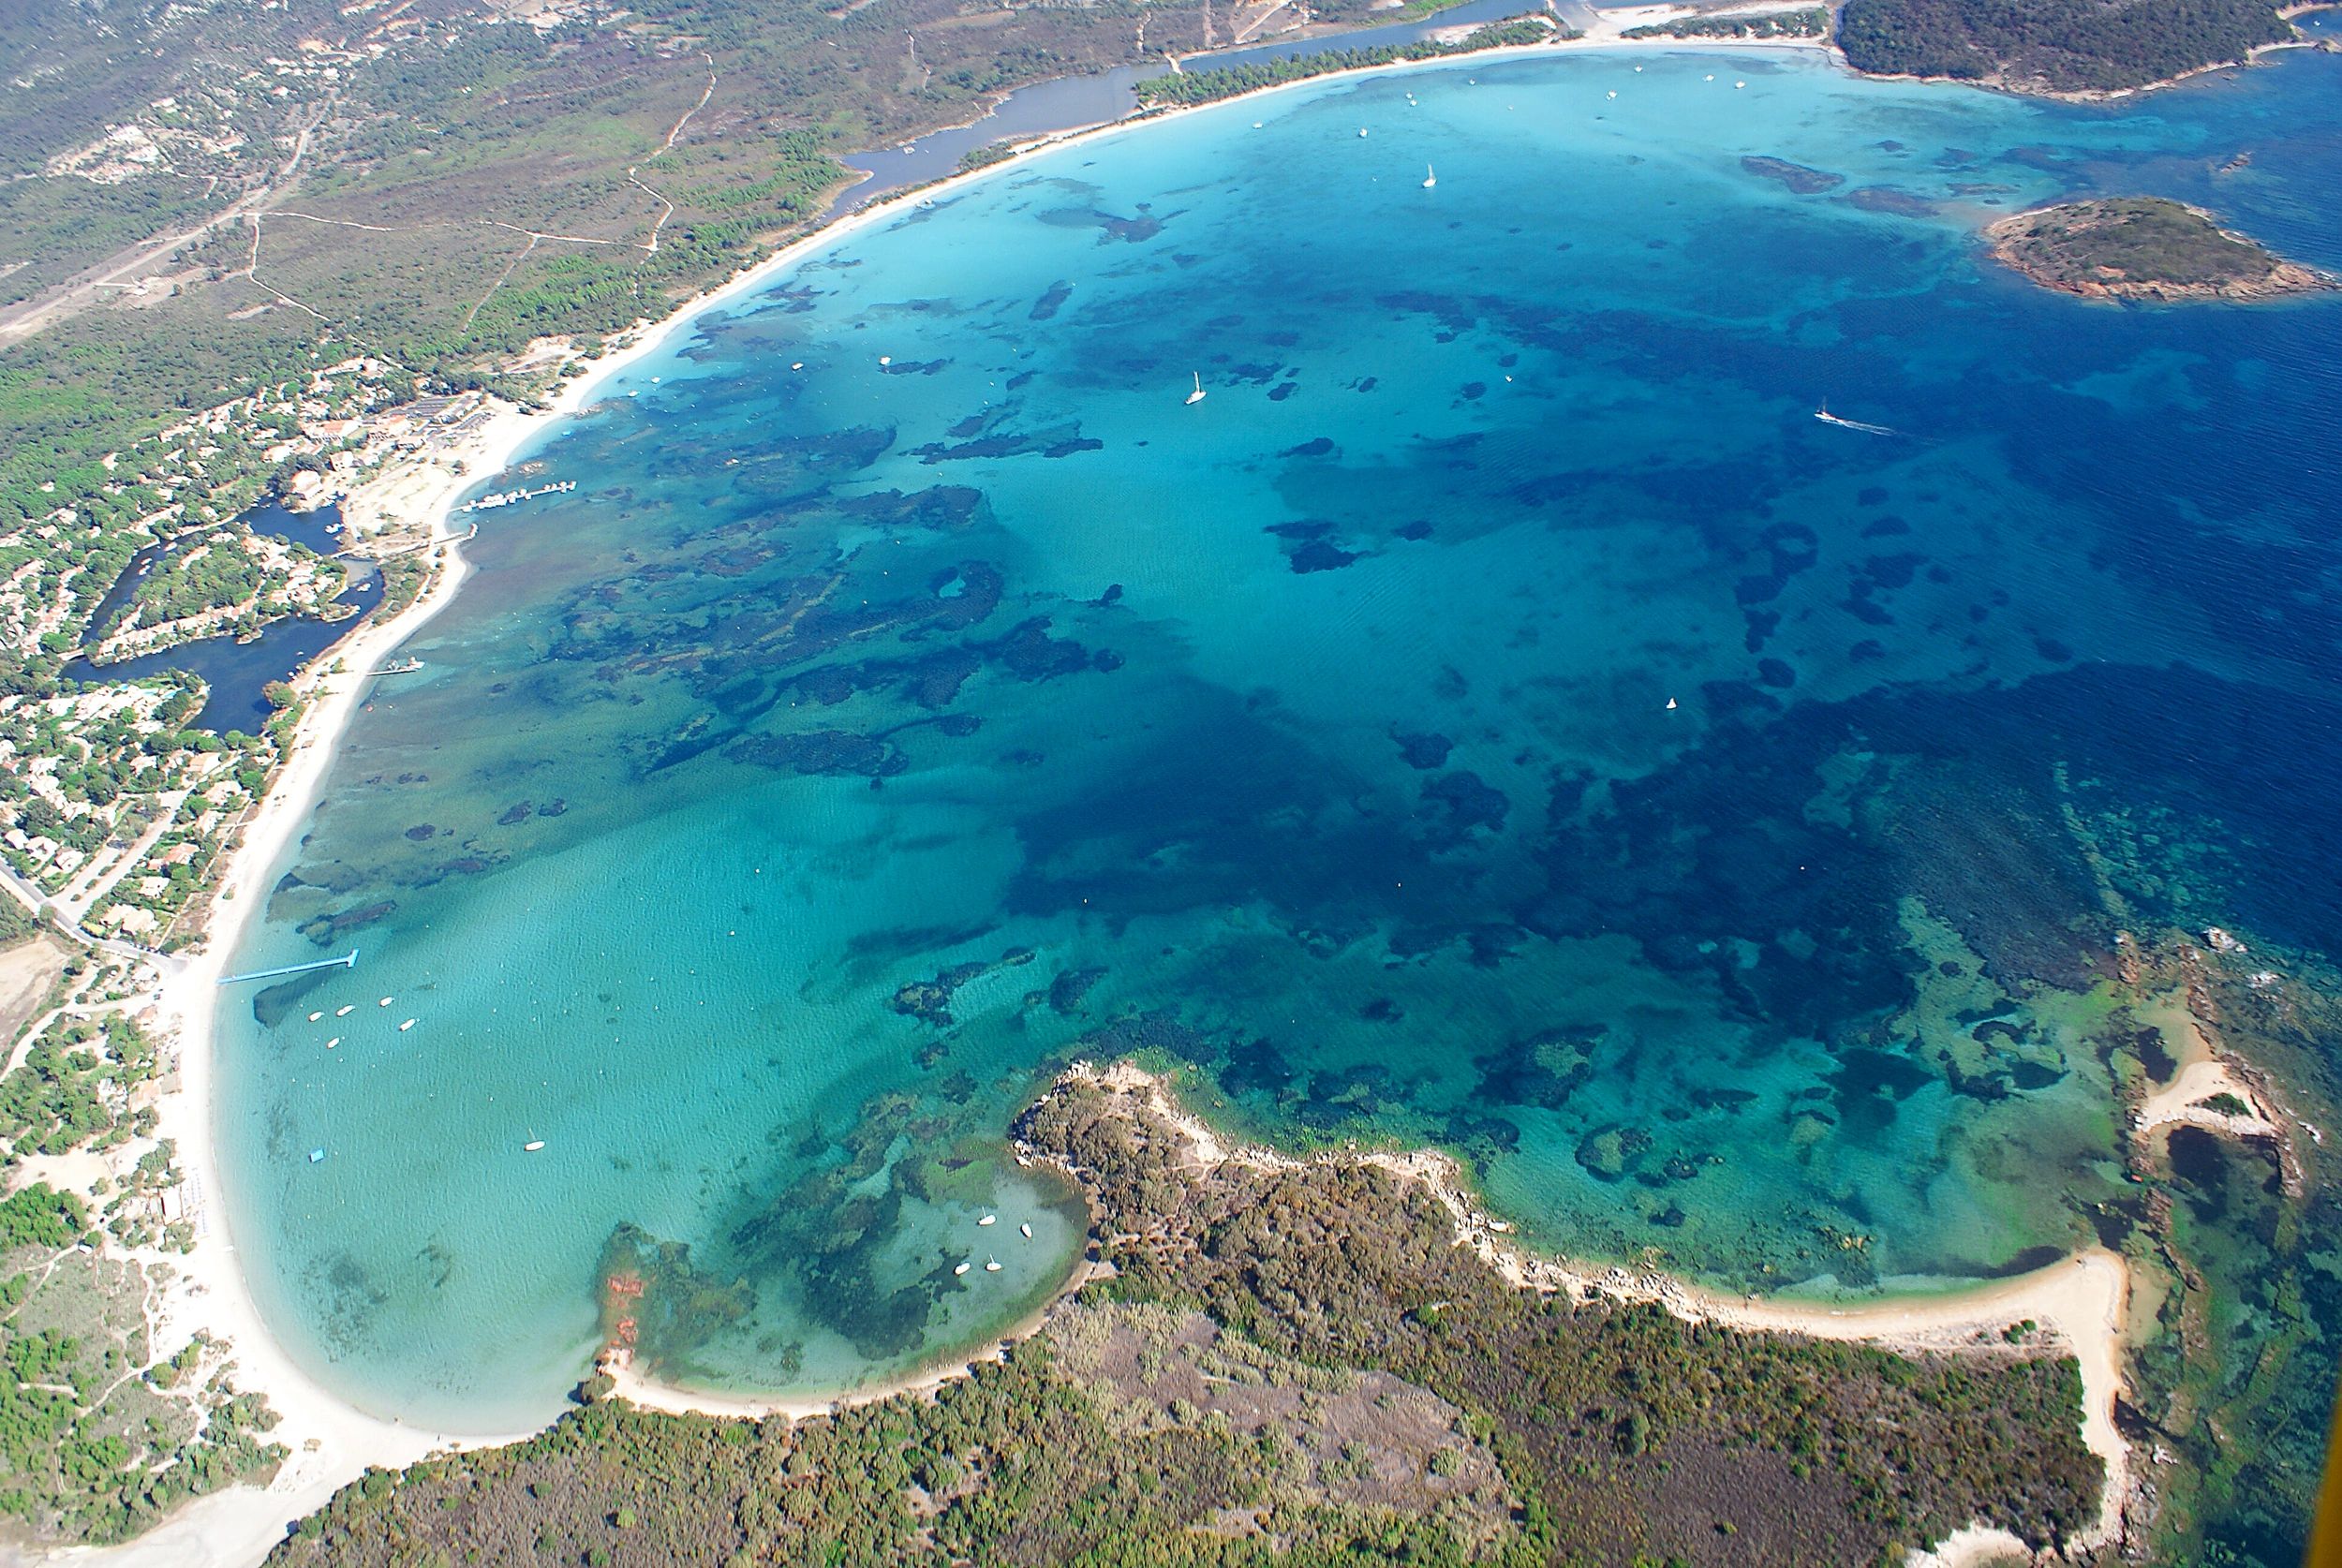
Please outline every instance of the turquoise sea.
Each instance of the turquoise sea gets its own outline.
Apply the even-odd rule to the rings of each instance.
[[[645,1278],[635,1328],[662,1376],[719,1389],[829,1390],[984,1341],[1049,1292],[1079,1243],[1079,1215],[1007,1159],[1001,1134],[1038,1080],[1070,1058],[1136,1050],[1208,1073],[1214,1115],[1276,1138],[1440,1141],[1473,1159],[1500,1210],[1575,1255],[1646,1257],[1736,1288],[1916,1288],[2023,1269],[2083,1242],[2123,1184],[2100,1022],[2116,925],[2219,922],[2301,952],[2342,953],[2335,456],[2342,431],[2342,303],[2151,311],[2081,304],[2001,274],[1974,239],[1992,214],[2080,191],[2165,193],[2201,203],[2299,260],[2342,266],[2342,62],[2306,54],[2107,109],[1853,79],[1806,52],[1639,52],[1468,65],[1314,84],[1045,155],[876,224],[681,330],[525,457],[577,491],[484,518],[470,580],[360,717],[239,967],[363,948],[357,970],[221,1003],[229,1215],[268,1315],[297,1357],[361,1405],[455,1430],[505,1430],[552,1414],[599,1343],[604,1274]]]

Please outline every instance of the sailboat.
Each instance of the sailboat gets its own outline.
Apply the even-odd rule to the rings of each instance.
[[[1207,394],[1200,383],[1200,373],[1195,373],[1194,389],[1184,400],[1185,405],[1192,406],[1203,400]]]
[[[1422,184],[1422,188],[1429,189],[1434,188],[1436,185],[1436,176],[1431,165],[1427,162],[1427,178]]]

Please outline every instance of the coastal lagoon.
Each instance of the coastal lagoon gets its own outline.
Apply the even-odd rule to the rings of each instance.
[[[2225,925],[2297,954],[2342,953],[2334,457],[2342,428],[2342,304],[2132,311],[2039,292],[1982,259],[1973,231],[1993,214],[2081,191],[2197,200],[2298,260],[2342,267],[2342,67],[2311,56],[2100,110],[1850,78],[1806,52],[1609,51],[1324,81],[1049,152],[876,222],[678,330],[519,465],[577,490],[485,515],[461,594],[408,647],[423,668],[378,682],[234,968],[363,950],[358,969],[222,998],[218,1106],[228,1214],[263,1309],[293,1354],[356,1404],[449,1430],[507,1430],[548,1416],[621,1322],[650,1373],[695,1388],[826,1394],[978,1346],[1048,1297],[1078,1251],[1083,1217],[1003,1142],[1015,1110],[1065,1061],[1130,1052],[1192,1072],[1196,1103],[1246,1137],[1442,1143],[1468,1158],[1500,1213],[1573,1256],[1653,1263],[1734,1290],[1921,1290],[2022,1270],[2097,1237],[2126,1196],[2103,1026],[2123,930]]]

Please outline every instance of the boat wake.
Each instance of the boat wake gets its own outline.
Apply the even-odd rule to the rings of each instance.
[[[1898,436],[1902,433],[1890,427],[1847,419],[1832,414],[1824,406],[1817,409],[1815,416],[1818,421],[1838,427],[1862,433],[1885,436]]]

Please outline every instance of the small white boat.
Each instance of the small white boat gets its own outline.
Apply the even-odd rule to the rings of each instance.
[[[1665,704],[1668,711],[1675,711],[1678,707],[1678,703],[1675,699],[1669,698]]]
[[[878,363],[882,367],[891,365],[892,360],[890,355],[883,355],[879,358]]]
[[[1818,421],[1836,427],[1876,436],[1892,436],[1899,434],[1893,428],[1868,422],[1847,419],[1831,413],[1824,403],[1817,409],[1814,417]]]
[[[385,996],[378,1000],[378,1006],[385,1008],[389,1007],[393,1002],[394,997]]]
[[[1746,84],[1744,81],[1736,81],[1733,85],[1737,89],[1744,89]]]
[[[1614,100],[1618,96],[1615,90],[1608,92],[1607,96],[1609,100]]]
[[[354,1011],[354,1004],[347,1004],[335,1010],[334,1016],[339,1017],[346,1016]]]
[[[1709,74],[1704,77],[1704,81],[1712,82],[1715,79],[1712,74]]]
[[[313,1022],[319,1021],[322,1018],[323,1014],[321,1011],[314,1011],[307,1015],[308,1021]]]
[[[334,1049],[337,1046],[340,1042],[341,1037],[333,1037],[325,1043],[325,1048],[329,1050]]]
[[[792,363],[790,368],[793,371],[801,371],[804,367],[803,362],[796,362]]]
[[[544,1140],[533,1140],[524,1145],[524,1152],[533,1152],[541,1151],[545,1146]]]
[[[1358,131],[1358,137],[1364,140],[1368,135],[1368,129],[1362,126]]]
[[[1207,394],[1200,383],[1200,373],[1194,373],[1194,389],[1184,400],[1185,405],[1192,406],[1204,400]]]
[[[1257,129],[1263,128],[1263,123],[1255,121],[1253,126],[1253,128]]]
[[[1436,180],[1435,170],[1427,162],[1427,177],[1422,184],[1422,188],[1430,189],[1436,187]]]
[[[399,1032],[406,1032],[411,1029],[419,1020],[410,1017],[399,1026]]]
[[[1001,1272],[1002,1266],[994,1259],[988,1258],[985,1266],[987,1273]]]
[[[970,1271],[971,1266],[969,1263],[964,1262],[956,1265],[953,1271],[955,1278],[963,1276]]]
[[[983,1227],[988,1227],[997,1223],[997,1215],[987,1214],[980,1218],[978,1224]]]
[[[1025,1239],[1031,1239],[1033,1233],[1032,1228],[1030,1222],[1020,1223],[1020,1233]]]

